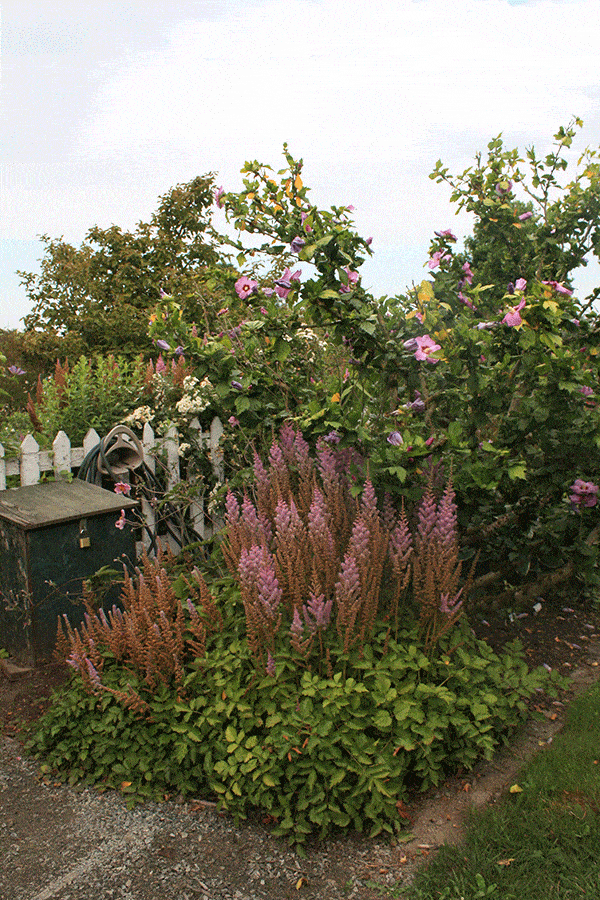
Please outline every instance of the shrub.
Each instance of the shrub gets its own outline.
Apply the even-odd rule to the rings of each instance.
[[[126,577],[121,610],[96,611],[89,594],[85,622],[77,631],[64,624],[59,648],[76,673],[71,684],[36,727],[28,746],[52,768],[88,782],[123,788],[132,800],[174,792],[211,794],[239,820],[258,809],[274,818],[275,832],[298,844],[341,827],[393,833],[401,826],[397,805],[412,787],[428,788],[459,766],[470,768],[481,755],[487,756],[526,712],[526,698],[546,681],[545,670],[529,673],[516,644],[500,657],[474,638],[461,613],[454,506],[449,486],[437,502],[431,486],[416,513],[413,538],[406,515],[395,517],[388,503],[380,513],[369,482],[360,500],[352,497],[345,467],[348,455],[323,446],[313,461],[301,434],[288,427],[271,449],[269,469],[256,459],[256,501],[228,499],[228,525],[222,551],[232,574],[216,580],[210,593],[199,571],[168,573],[163,560],[147,561],[135,580]],[[406,596],[412,583],[413,603]]]

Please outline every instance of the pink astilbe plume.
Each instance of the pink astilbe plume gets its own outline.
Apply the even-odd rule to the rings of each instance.
[[[240,589],[245,611],[248,633],[248,643],[253,654],[258,661],[262,658],[263,649],[274,650],[274,637],[281,625],[281,590],[276,576],[274,559],[265,547],[255,546],[242,550],[238,566]]]
[[[347,653],[351,645],[356,639],[354,628],[361,602],[361,587],[359,570],[355,559],[350,553],[346,553],[341,569],[340,575],[335,587],[336,615],[336,625],[339,637],[343,640],[344,650]]]

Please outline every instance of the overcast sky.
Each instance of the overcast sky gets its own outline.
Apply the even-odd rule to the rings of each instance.
[[[363,268],[363,284],[377,295],[397,293],[423,277],[432,230],[451,227],[461,237],[469,232],[468,219],[454,216],[447,189],[427,179],[438,157],[457,173],[501,131],[507,146],[548,151],[554,132],[576,115],[585,121],[572,158],[587,145],[600,146],[600,0],[145,0],[138,2],[107,0],[1,0],[2,121],[0,327],[16,327],[29,308],[15,270],[34,271],[42,254],[41,233],[79,245],[91,225],[131,227],[150,216],[161,194],[199,174],[215,171],[227,191],[241,188],[240,167],[250,158],[280,167],[283,141],[305,162],[304,180],[312,189],[310,200],[320,206],[354,204],[358,231],[373,238],[374,257]],[[600,281],[597,266],[580,281],[582,293]]]

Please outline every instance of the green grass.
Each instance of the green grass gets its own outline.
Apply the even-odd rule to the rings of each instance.
[[[571,705],[565,727],[548,748],[541,751],[521,770],[516,782],[523,792],[510,794],[497,806],[472,816],[465,844],[459,847],[444,847],[428,867],[418,875],[412,887],[403,891],[400,883],[390,893],[405,900],[473,900],[483,898],[498,900],[565,900],[580,898],[600,899],[600,685],[596,685]]]

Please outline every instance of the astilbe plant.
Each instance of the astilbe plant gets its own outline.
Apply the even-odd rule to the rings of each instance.
[[[459,587],[460,566],[454,493],[450,482],[438,503],[431,484],[420,506],[414,538],[403,507],[398,515],[387,500],[380,511],[372,484],[368,478],[360,499],[353,499],[344,455],[322,442],[313,461],[301,433],[286,425],[271,447],[267,466],[256,456],[254,496],[245,495],[241,502],[230,492],[226,502],[226,529],[221,548],[230,573],[239,585],[246,617],[248,641],[257,665],[265,671],[271,670],[280,634],[310,667],[315,647],[318,661],[330,667],[330,652],[348,653],[369,641],[378,623],[395,632],[413,614],[410,599],[414,601],[426,647],[430,650],[461,616],[468,587]]]
[[[207,635],[221,628],[221,617],[198,570],[194,569],[186,582],[190,594],[184,603],[176,594],[162,554],[155,560],[144,557],[142,570],[137,570],[135,579],[125,572],[120,606],[115,605],[106,613],[102,607],[96,609],[94,594],[87,589],[83,597],[86,610],[83,623],[77,629],[71,626],[66,615],[58,622],[57,652],[80,676],[89,694],[111,693],[125,706],[143,714],[148,705],[138,690],[130,684],[126,691],[111,689],[103,680],[103,672],[110,661],[134,673],[137,681],[149,694],[153,694],[160,684],[174,684],[179,695],[184,696],[184,669],[189,660],[205,655]]]

